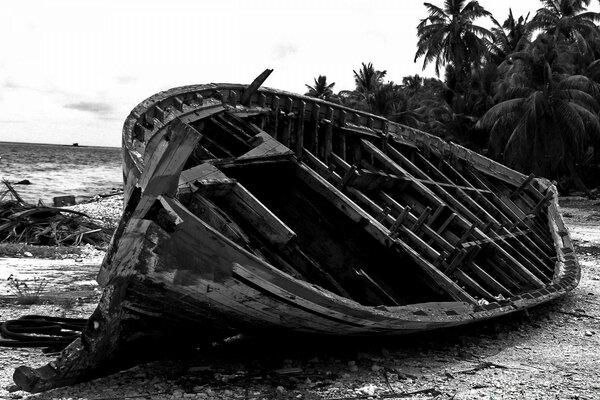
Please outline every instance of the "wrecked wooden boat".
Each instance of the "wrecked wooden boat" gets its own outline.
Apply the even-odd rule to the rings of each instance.
[[[558,209],[556,188],[547,180],[523,175],[465,148],[373,115],[318,99],[260,87],[269,70],[250,85],[212,84],[177,88],[154,95],[137,106],[127,118],[123,130],[125,210],[98,276],[104,294],[80,337],[62,352],[58,359],[40,368],[19,367],[14,374],[15,383],[26,391],[37,392],[110,373],[142,361],[150,344],[172,337],[194,341],[212,340],[239,332],[284,330],[329,335],[395,335],[455,326],[515,312],[561,296],[578,284],[580,273],[569,235]]]

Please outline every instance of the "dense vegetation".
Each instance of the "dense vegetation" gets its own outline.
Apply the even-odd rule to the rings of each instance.
[[[591,0],[542,0],[542,6],[531,19],[529,15],[515,18],[511,10],[502,25],[476,1],[444,0],[442,7],[424,2],[428,16],[417,25],[418,43],[414,61],[423,59],[423,68],[432,63],[438,76],[443,72],[443,79],[421,77],[417,75],[404,77],[400,84],[388,81],[386,70],[378,70],[370,63],[363,63],[359,71],[353,70],[356,88],[333,93],[334,83],[328,84],[326,76],[319,76],[309,88],[307,95],[326,99],[383,116],[400,123],[426,131],[484,153],[526,174],[533,173],[558,181],[560,190],[579,189],[591,195],[587,188],[600,184],[600,59],[600,13],[586,11]],[[486,19],[491,23],[491,30],[475,23]]]

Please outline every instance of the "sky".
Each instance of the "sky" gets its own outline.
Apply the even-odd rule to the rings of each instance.
[[[417,40],[416,25],[428,15],[422,0],[173,0],[166,1],[98,0],[20,0],[3,3],[0,22],[0,141],[111,146],[120,147],[123,120],[137,104],[157,92],[178,86],[216,82],[249,83],[266,68],[275,69],[263,86],[301,93],[319,75],[326,75],[329,82],[335,82],[334,92],[354,87],[353,70],[358,70],[363,62],[372,62],[376,69],[387,70],[387,79],[400,82],[404,76],[416,74],[434,76],[433,69],[422,70],[422,60],[414,61]],[[535,12],[541,5],[540,0],[479,0],[480,4],[502,23],[511,7],[515,17]],[[443,0],[430,0],[434,4],[442,6]],[[595,1],[590,10],[599,11]]]

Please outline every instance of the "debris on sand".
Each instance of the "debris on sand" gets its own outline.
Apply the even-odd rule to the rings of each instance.
[[[112,235],[112,230],[101,226],[94,222],[83,212],[61,208],[27,204],[8,181],[3,180],[6,190],[0,193],[0,242],[7,242],[46,245],[70,245],[75,246],[88,243],[94,246],[102,246],[108,243]]]

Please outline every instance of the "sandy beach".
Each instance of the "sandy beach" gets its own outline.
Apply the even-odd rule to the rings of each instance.
[[[600,202],[569,196],[559,202],[574,242],[582,269],[582,280],[575,290],[559,300],[503,318],[462,328],[405,337],[371,340],[367,339],[343,340],[328,338],[242,338],[227,345],[199,349],[193,354],[174,356],[93,381],[34,395],[16,390],[12,382],[12,371],[20,365],[38,366],[53,360],[38,349],[4,348],[0,354],[0,399],[113,399],[136,398],[159,399],[363,399],[375,394],[378,398],[461,399],[595,399],[600,391],[597,377],[600,373]],[[94,278],[104,254],[101,250],[87,247],[69,255],[61,254],[57,259],[42,259],[20,255],[1,259],[0,321],[28,314],[37,314],[85,318],[93,311],[100,294]],[[14,296],[7,295],[5,280],[8,273],[21,278],[43,277],[50,280],[41,305],[16,305]],[[119,199],[109,199],[76,207],[105,224],[115,224],[120,214]]]

